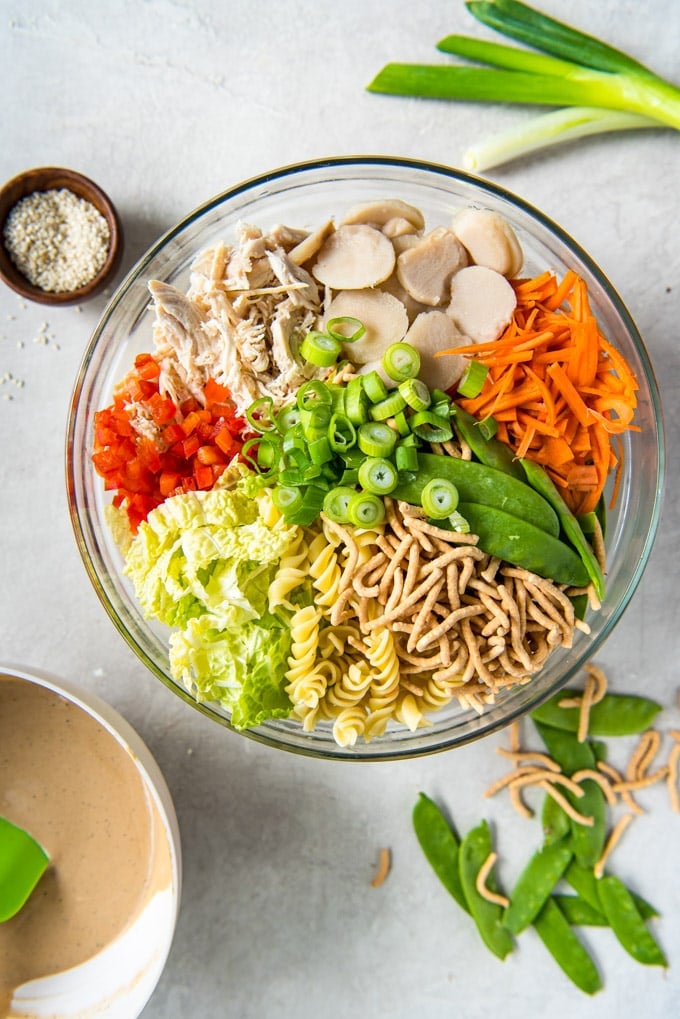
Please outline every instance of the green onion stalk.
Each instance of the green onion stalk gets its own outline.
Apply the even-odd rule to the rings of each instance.
[[[546,146],[599,133],[664,126],[680,129],[680,89],[625,53],[596,38],[552,18],[517,0],[466,0],[467,9],[483,24],[542,53],[457,34],[446,36],[436,47],[442,52],[487,66],[388,63],[368,86],[368,91],[385,94],[463,101],[506,102],[561,107],[467,150],[463,159],[468,168],[480,171]]]

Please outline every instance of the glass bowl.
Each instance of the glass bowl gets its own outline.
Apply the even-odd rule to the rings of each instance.
[[[243,734],[277,748],[330,759],[383,760],[413,757],[458,746],[500,729],[566,684],[596,652],[621,618],[645,569],[658,525],[664,468],[662,415],[656,381],[644,344],[625,306],[605,275],[573,239],[535,208],[496,185],[446,167],[397,158],[363,156],[329,159],[285,167],[238,185],[202,205],[159,240],[133,268],[112,299],[89,344],[75,384],[67,434],[67,477],[70,508],[77,544],[94,587],[120,633],[147,666],[176,695],[223,726],[230,728],[229,714],[218,706],[198,702],[170,675],[167,628],[144,620],[128,579],[121,572],[122,559],[105,522],[104,510],[108,497],[92,465],[94,413],[110,403],[113,387],[132,366],[136,354],[152,350],[152,319],[147,282],[154,278],[187,290],[191,263],[200,250],[219,240],[232,241],[238,222],[247,222],[268,229],[278,223],[311,229],[358,203],[395,196],[423,210],[428,227],[448,222],[453,209],[472,204],[502,213],[515,229],[525,253],[523,276],[552,268],[560,277],[570,267],[585,279],[594,311],[604,333],[624,355],[639,379],[638,431],[623,434],[624,465],[618,500],[607,522],[607,592],[600,611],[589,615],[590,635],[576,630],[572,648],[554,650],[543,669],[528,683],[507,690],[480,715],[455,703],[431,716],[431,724],[414,732],[401,725],[390,725],[384,735],[344,748],[335,743],[329,722],[308,733],[293,720],[272,720]]]

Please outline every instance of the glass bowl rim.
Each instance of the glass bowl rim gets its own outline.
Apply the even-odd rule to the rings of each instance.
[[[78,549],[96,593],[121,636],[145,665],[168,689],[206,717],[232,731],[267,746],[305,757],[358,762],[385,762],[419,758],[469,744],[499,731],[525,715],[564,686],[584,664],[582,656],[545,690],[538,693],[528,706],[516,705],[499,718],[490,720],[464,736],[439,734],[438,745],[400,747],[398,743],[384,743],[372,751],[369,744],[359,755],[354,748],[334,746],[331,751],[314,746],[307,747],[286,743],[267,731],[266,723],[253,729],[235,730],[229,719],[216,713],[167,676],[125,626],[100,577],[91,556],[75,495],[74,460],[74,434],[80,398],[91,361],[103,332],[118,306],[155,257],[174,239],[212,210],[246,193],[269,184],[280,183],[299,174],[335,168],[388,168],[432,174],[473,187],[511,205],[535,221],[581,261],[600,286],[621,320],[642,364],[656,426],[656,484],[642,549],[635,569],[628,582],[624,596],[613,611],[590,654],[602,645],[615,628],[636,590],[646,567],[658,531],[665,476],[665,432],[658,383],[642,337],[628,309],[609,279],[590,255],[567,231],[532,204],[496,182],[443,164],[405,157],[365,154],[328,157],[291,163],[240,181],[197,206],[158,238],[140,257],[121,281],[97,323],[84,354],[75,381],[69,407],[66,434],[66,476],[69,513]]]

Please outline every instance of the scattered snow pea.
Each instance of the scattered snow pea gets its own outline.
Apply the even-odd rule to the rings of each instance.
[[[511,934],[502,924],[502,907],[482,897],[477,890],[476,883],[480,871],[492,850],[491,834],[487,822],[483,821],[465,835],[460,846],[459,857],[460,878],[469,909],[481,936],[487,946],[497,957],[504,959],[514,946]],[[487,888],[496,891],[492,872],[487,881]]]
[[[456,834],[438,806],[428,797],[421,792],[413,810],[412,819],[416,836],[426,858],[446,889],[466,913],[470,911],[460,878],[459,867],[459,852],[460,844]]]
[[[559,533],[558,517],[549,503],[528,484],[498,470],[473,461],[467,461],[457,457],[418,452],[418,468],[413,480],[400,483],[391,496],[419,506],[423,490],[430,481],[438,479],[448,480],[457,488],[461,500],[493,507],[532,522],[534,526],[556,537]]]
[[[532,460],[519,459],[530,485],[550,503],[557,515],[564,535],[577,551],[600,600],[605,598],[605,581],[601,567],[576,517],[565,503],[557,488],[543,467]]]
[[[630,893],[619,879],[613,876],[604,876],[597,883],[597,889],[602,910],[617,938],[626,951],[637,961],[643,964],[668,966],[666,957],[649,930],[640,914]]]
[[[649,699],[638,696],[607,693],[602,700],[592,706],[589,715],[589,734],[604,737],[633,735],[641,733],[649,727],[661,709],[661,705]],[[559,706],[564,699],[580,696],[580,692],[572,689],[563,689],[547,700],[532,712],[531,716],[533,720],[555,728],[576,733],[579,722],[579,708],[563,708]]]
[[[592,908],[601,912],[602,908],[598,892],[598,881],[592,869],[583,867],[575,860],[572,860],[564,874],[564,878],[578,894],[580,898],[586,901]],[[649,919],[660,915],[655,907],[634,892],[628,890],[640,915],[644,919]]]
[[[468,522],[471,532],[479,536],[479,547],[484,551],[503,560],[561,584],[584,586],[588,583],[588,575],[578,555],[568,545],[525,520],[501,510],[471,502],[461,500],[457,510]]]
[[[503,915],[503,922],[513,935],[518,935],[533,922],[547,901],[571,860],[573,855],[572,850],[565,841],[549,845],[545,845],[534,854],[520,875],[510,896],[510,903]]]
[[[546,795],[543,805],[541,819],[545,845],[549,846],[560,841],[570,830],[570,819],[559,803],[549,795]]]
[[[585,899],[578,895],[556,894],[552,898],[571,926],[592,926],[605,927],[609,926],[607,919],[601,911],[595,908]]]
[[[512,450],[502,441],[494,437],[486,437],[484,433],[480,428],[480,422],[472,415],[455,403],[451,405],[451,412],[458,431],[463,439],[470,447],[475,456],[486,466],[495,468],[524,482],[525,475]]]
[[[534,926],[542,941],[557,963],[577,987],[586,993],[593,994],[602,988],[602,981],[593,960],[574,933],[568,921],[552,898],[550,897],[534,922]]]
[[[604,848],[606,833],[606,801],[601,787],[593,780],[587,779],[580,783],[585,795],[577,799],[569,790],[565,790],[566,797],[579,813],[594,819],[591,827],[570,819],[572,848],[577,859],[583,866],[594,866],[601,855]],[[565,775],[570,776],[575,772],[582,769],[594,769],[597,763],[592,748],[587,742],[579,743],[574,734],[538,723],[534,720],[536,727],[552,757],[561,767]]]

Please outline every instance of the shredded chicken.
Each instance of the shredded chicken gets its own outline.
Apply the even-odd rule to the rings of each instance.
[[[240,414],[258,397],[269,396],[278,407],[311,375],[308,364],[305,368],[296,353],[303,337],[315,325],[322,311],[323,289],[306,270],[289,259],[288,253],[308,235],[303,231],[277,226],[268,235],[250,224],[241,224],[237,232],[238,240],[234,247],[218,244],[201,252],[192,266],[188,294],[160,280],[148,283],[155,310],[154,341],[161,366],[160,389],[177,403],[191,395],[202,402],[203,389],[209,377],[229,387]]]

